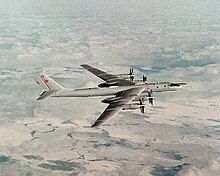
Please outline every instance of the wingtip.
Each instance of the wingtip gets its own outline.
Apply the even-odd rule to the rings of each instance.
[[[92,127],[90,128],[93,128],[98,127],[94,124],[90,126]]]
[[[86,64],[82,64],[79,66],[84,67],[82,68],[89,66]]]
[[[36,100],[42,100],[41,97],[37,97],[39,98],[36,98]]]
[[[91,127],[91,128],[95,128],[100,126],[101,124],[98,122],[96,122],[92,124]]]

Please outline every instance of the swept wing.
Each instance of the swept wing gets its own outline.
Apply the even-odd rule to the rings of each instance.
[[[142,93],[145,89],[146,88],[140,87],[136,87],[138,88],[133,88],[122,91],[116,94],[116,98],[117,96],[118,98],[110,102],[109,105],[101,115],[95,122],[92,126],[93,127],[99,126],[103,123],[110,118],[119,111],[122,110],[125,105],[129,103],[137,96]]]
[[[114,82],[115,84],[113,85],[122,86],[135,85],[135,83],[131,81],[123,79],[120,78],[115,75],[110,74],[98,69],[88,65],[83,64],[85,65],[81,65],[82,67],[95,75],[101,79],[109,83]]]

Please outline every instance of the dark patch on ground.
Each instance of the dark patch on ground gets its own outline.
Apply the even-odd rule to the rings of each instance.
[[[159,152],[163,155],[161,156],[163,156],[169,159],[177,160],[181,161],[183,158],[184,157],[180,154],[175,152],[164,151]]]
[[[109,134],[106,130],[102,129],[101,128],[101,133],[105,135],[109,136]]]
[[[10,157],[4,155],[0,155],[0,164],[3,163],[13,163],[16,161]]]
[[[37,131],[36,130],[32,130],[31,132],[31,136],[34,137],[36,137],[34,135]]]
[[[7,162],[11,159],[9,157],[2,155],[0,157],[0,163],[5,162]]]
[[[159,165],[155,165],[151,171],[150,170],[150,174],[154,175],[155,176],[173,176],[177,175],[177,173],[181,171],[183,167],[183,165],[180,165],[172,166],[168,168],[164,167],[166,166]]]
[[[113,145],[110,143],[103,143],[99,144],[94,144],[95,149],[96,148],[103,147],[111,147]]]
[[[73,124],[78,126],[79,125],[73,122],[69,119],[70,120],[66,120],[61,123],[62,124]]]
[[[186,119],[191,118],[193,117],[188,116],[180,116],[177,118],[188,118]]]
[[[187,124],[183,123],[180,127],[181,131],[181,134],[185,136],[186,135],[190,135],[188,136],[194,135],[204,139],[205,138],[210,138],[212,137],[210,132],[210,134],[208,134],[208,132],[202,130],[197,128],[192,125]]]
[[[38,165],[38,166],[43,168],[45,169],[56,170],[71,171],[78,169],[83,169],[83,167],[78,163],[74,162],[70,162],[58,160],[54,161],[47,161],[50,163],[43,163]]]
[[[56,130],[54,129],[50,130],[41,132],[42,133],[47,133],[54,132]]]
[[[57,127],[58,128],[59,127],[53,126],[51,125],[53,124],[46,124],[47,126],[51,128],[51,130],[43,131],[36,130],[31,127],[28,126],[35,123],[27,123],[23,125],[30,130],[31,130],[31,134],[32,138],[31,140],[39,139],[39,137],[35,135],[38,133],[50,133],[55,131]]]
[[[23,155],[23,157],[29,160],[33,159],[34,160],[39,160],[39,161],[43,160],[43,157],[36,155]]]
[[[216,126],[211,126],[215,128],[220,128],[220,125],[214,125]]]
[[[73,132],[72,134],[71,132],[67,134],[67,138],[68,137],[72,138],[73,136]]]
[[[220,123],[220,120],[212,119],[208,119],[206,120],[212,121],[218,123]]]
[[[220,130],[215,130],[216,134],[216,135],[220,135]]]
[[[77,173],[72,173],[68,176],[77,176],[79,174]]]

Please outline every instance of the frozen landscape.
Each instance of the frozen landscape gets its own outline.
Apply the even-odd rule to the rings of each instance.
[[[219,0],[161,0],[157,1],[131,0],[124,1],[120,0],[88,0],[84,1],[70,0],[50,0],[46,1],[38,0],[0,0],[0,147],[0,176],[113,176],[117,175],[122,176],[162,176],[217,176],[220,171],[220,37],[220,21]],[[39,72],[44,71],[63,86],[73,88],[97,86],[102,81],[79,66],[82,64],[89,64],[111,73],[128,73],[130,67],[134,68],[135,75],[147,75],[150,82],[164,81],[187,82],[187,86],[177,92],[161,93],[154,93],[155,104],[147,106],[145,115],[137,111],[124,111],[119,113],[104,124],[99,128],[89,128],[107,106],[101,103],[102,98],[49,98],[42,101],[35,101],[42,90],[36,82],[36,77]]]

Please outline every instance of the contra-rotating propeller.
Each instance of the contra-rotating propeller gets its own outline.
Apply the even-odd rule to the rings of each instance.
[[[153,93],[151,89],[150,91],[148,91],[149,102],[152,106],[153,104],[153,99],[152,95]]]
[[[144,84],[147,80],[147,78],[144,74],[143,76],[143,82]]]
[[[130,68],[130,73],[129,71],[130,79],[132,82],[134,79],[133,72],[133,68]]]
[[[145,104],[144,106],[143,102],[141,98],[139,99],[140,105],[140,109],[141,113],[144,113],[145,111]]]

